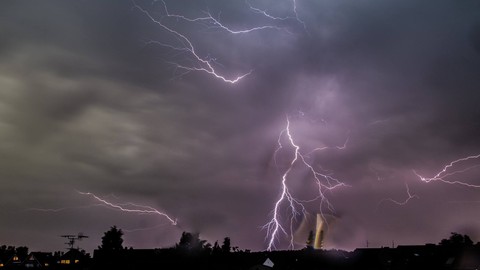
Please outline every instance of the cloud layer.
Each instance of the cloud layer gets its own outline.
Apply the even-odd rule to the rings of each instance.
[[[240,248],[259,250],[266,248],[265,232],[259,228],[270,219],[271,211],[280,191],[281,174],[291,157],[288,149],[279,153],[277,167],[274,158],[278,136],[290,118],[294,137],[305,152],[324,146],[342,146],[348,137],[346,150],[328,150],[311,155],[312,163],[326,169],[350,186],[325,193],[336,208],[337,222],[331,236],[332,247],[352,249],[363,245],[367,239],[374,246],[389,245],[393,239],[399,244],[437,242],[452,231],[467,232],[476,240],[478,189],[439,183],[422,183],[411,170],[432,176],[453,159],[480,153],[480,93],[479,4],[474,2],[430,1],[296,1],[298,14],[307,27],[295,20],[274,21],[251,11],[244,2],[228,3],[221,1],[167,1],[171,12],[196,17],[206,10],[233,28],[239,29],[268,23],[282,28],[241,35],[230,35],[220,29],[192,23],[165,21],[192,39],[200,54],[217,59],[219,70],[229,76],[253,69],[253,73],[235,85],[226,84],[205,73],[193,72],[184,75],[170,63],[191,61],[190,56],[163,46],[144,45],[149,39],[177,45],[177,40],[154,24],[129,1],[49,1],[33,2],[29,1],[6,1],[0,12],[0,68],[0,211],[4,217],[0,222],[0,239],[8,244],[27,245],[34,249],[61,249],[63,241],[57,235],[82,231],[92,237],[82,244],[88,251],[99,245],[101,234],[114,224],[126,231],[125,244],[137,247],[169,246],[177,241],[182,230],[198,231],[211,242],[229,235]],[[151,216],[125,215],[104,207],[81,208],[97,203],[76,191],[88,191],[112,200],[137,202],[161,209],[178,219],[180,227],[171,227],[166,220]],[[307,172],[298,167],[290,181],[293,190],[307,200],[315,186]],[[291,2],[249,1],[279,16],[293,16]],[[418,197],[402,207],[382,200],[386,198],[402,201],[408,197],[405,182]],[[462,181],[479,184],[479,168],[474,168],[459,176]],[[161,19],[160,3],[138,2]],[[318,212],[318,202],[306,205],[311,213]],[[59,210],[65,207],[69,210],[47,212],[32,208]],[[286,248],[287,241],[278,241],[278,248]]]

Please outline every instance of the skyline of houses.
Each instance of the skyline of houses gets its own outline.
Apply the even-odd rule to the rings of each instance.
[[[252,252],[248,250],[233,249],[230,245],[230,239],[226,237],[222,246],[216,244],[212,245],[200,239],[198,234],[184,233],[178,244],[173,247],[158,249],[137,249],[121,247],[121,242],[118,238],[102,238],[102,246],[95,250],[92,257],[82,249],[74,247],[70,241],[68,252],[29,252],[27,247],[0,246],[0,269],[93,269],[190,269],[194,268],[207,269],[269,270],[296,269],[316,269],[320,268],[335,269],[376,269],[380,270],[421,269],[470,270],[480,268],[480,242],[475,244],[468,236],[454,233],[449,238],[441,240],[438,244],[412,245],[401,245],[394,247],[368,248],[358,248],[352,251],[316,249],[307,244],[302,250],[292,250]],[[116,246],[106,245],[112,241],[120,244]]]

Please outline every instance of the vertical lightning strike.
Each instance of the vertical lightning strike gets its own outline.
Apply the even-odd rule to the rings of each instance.
[[[296,20],[303,25],[304,29],[307,30],[306,23],[302,20],[300,18],[297,11],[297,4],[296,0],[292,0],[293,4],[293,11],[295,15]]]
[[[424,177],[419,174],[413,169],[413,173],[422,181],[426,183],[429,183],[433,181],[439,181],[448,184],[454,184],[461,185],[473,188],[480,188],[480,185],[471,184],[461,181],[456,180],[454,181],[450,180],[446,180],[446,178],[454,175],[459,174],[480,166],[480,164],[474,165],[460,170],[456,170],[449,172],[454,166],[459,164],[459,163],[471,160],[475,160],[480,159],[480,154],[476,155],[473,155],[462,158],[455,160],[444,166],[442,170],[438,172],[435,176],[431,177]]]
[[[297,160],[299,155],[299,151],[300,147],[294,143],[293,139],[290,133],[290,123],[287,117],[287,128],[280,133],[282,134],[286,132],[291,144],[295,149],[294,153],[294,157],[290,163],[289,167],[282,177],[282,182],[281,193],[280,198],[276,201],[273,212],[273,216],[270,222],[263,226],[267,229],[267,238],[269,235],[271,236],[269,241],[267,250],[269,251],[275,248],[275,240],[280,230],[286,234],[286,232],[279,220],[279,209],[281,205],[286,199],[289,203],[289,207],[292,212],[292,220],[298,213],[295,206],[297,205],[301,207],[303,212],[305,210],[303,205],[294,198],[291,195],[287,185],[287,177],[290,172],[293,168],[293,166]],[[280,141],[282,137],[279,137],[279,147],[276,152],[283,147]],[[291,245],[293,245],[293,240],[291,236]]]
[[[406,205],[410,200],[415,198],[419,199],[420,198],[416,195],[411,193],[410,190],[410,189],[407,183],[405,183],[406,191],[406,192],[408,196],[404,201],[399,201],[389,198],[385,198],[380,201],[377,205],[377,210],[383,202],[391,202],[397,205],[402,206]]]
[[[294,154],[288,168],[282,175],[280,198],[274,204],[272,219],[262,227],[267,231],[268,246],[266,250],[270,251],[276,247],[275,244],[281,232],[288,235],[280,220],[280,210],[283,204],[287,202],[287,207],[290,211],[291,215],[290,219],[289,234],[290,241],[289,248],[294,249],[293,234],[293,227],[295,219],[301,213],[305,217],[307,213],[303,203],[320,200],[320,212],[324,220],[323,207],[326,203],[328,209],[333,212],[333,206],[325,196],[324,190],[332,190],[339,187],[347,185],[327,174],[319,172],[314,169],[312,165],[308,163],[301,151],[300,146],[296,144],[290,129],[290,122],[287,116],[287,124],[285,129],[281,131],[278,140],[278,147],[275,152],[274,157],[283,147],[281,141],[282,137],[286,134],[289,144],[294,148]],[[311,174],[318,187],[318,196],[310,200],[300,200],[295,198],[291,193],[288,186],[288,178],[294,166],[299,161]],[[332,147],[323,147],[312,150],[309,154],[313,152],[328,149]],[[334,147],[337,149],[345,149],[346,143],[341,147]]]
[[[133,203],[127,202],[129,203],[117,204],[113,203],[99,197],[92,193],[88,192],[82,192],[78,191],[79,194],[84,195],[91,196],[91,197],[105,205],[118,210],[125,212],[144,214],[149,214],[158,215],[164,217],[168,219],[173,226],[177,225],[177,220],[172,218],[168,215],[150,206],[141,205]]]

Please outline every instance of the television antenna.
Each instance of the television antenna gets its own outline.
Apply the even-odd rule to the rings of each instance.
[[[70,250],[76,249],[74,247],[75,243],[77,240],[80,241],[84,238],[88,238],[89,237],[80,232],[76,235],[66,234],[68,235],[61,235],[61,237],[65,238],[69,241],[64,244],[68,245]],[[79,249],[79,247],[76,248]]]

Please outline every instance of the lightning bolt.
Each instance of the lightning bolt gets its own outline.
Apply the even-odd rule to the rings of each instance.
[[[224,82],[234,84],[251,74],[253,70],[247,72],[233,77],[227,77],[219,72],[216,67],[216,62],[214,58],[206,57],[202,57],[197,51],[192,41],[184,34],[167,25],[160,19],[155,18],[148,10],[137,4],[137,2],[133,0],[132,2],[134,7],[146,16],[149,20],[157,25],[162,29],[171,34],[178,40],[181,46],[177,46],[156,41],[150,41],[146,44],[155,44],[166,47],[179,52],[188,53],[196,64],[189,66],[176,63],[171,63],[178,69],[185,71],[181,76],[192,71],[198,71],[207,73]],[[222,23],[209,12],[207,11],[203,17],[191,18],[181,15],[171,13],[165,1],[161,0],[162,1],[154,1],[162,3],[163,9],[165,14],[164,17],[180,20],[192,23],[201,23],[205,25],[209,28],[215,28],[223,30],[231,34],[247,34],[256,31],[273,29],[276,30],[282,30],[282,28],[272,25],[266,25],[249,28],[247,29],[235,30]]]
[[[480,159],[480,154],[477,155],[473,155],[462,158],[455,160],[444,166],[442,170],[438,172],[435,176],[431,177],[424,177],[419,174],[413,169],[413,173],[422,181],[426,183],[429,183],[433,181],[439,181],[447,184],[456,185],[461,185],[466,186],[472,188],[480,188],[480,185],[471,184],[463,181],[453,180],[455,181],[449,180],[445,178],[459,174],[480,166],[480,164],[470,166],[464,169],[453,170],[455,166],[467,161]]]
[[[250,9],[254,12],[262,15],[270,19],[275,20],[279,20],[283,21],[288,20],[292,18],[291,16],[279,17],[274,16],[270,14],[265,10],[263,10],[253,6],[249,1],[245,1],[245,2]]]
[[[160,21],[155,18],[145,9],[140,6],[133,0],[134,7],[144,14],[154,23],[161,27],[161,28],[175,36],[183,46],[182,47],[178,47],[171,45],[164,44],[160,42],[151,41],[148,43],[155,43],[179,51],[188,52],[198,64],[197,66],[187,66],[179,64],[175,64],[178,69],[182,69],[188,72],[193,71],[202,71],[214,76],[216,78],[228,83],[234,84],[248,75],[251,74],[252,70],[246,73],[233,78],[228,78],[218,73],[214,66],[214,62],[212,59],[201,57],[197,52],[193,44],[188,37],[181,33],[169,27]],[[166,12],[168,17],[174,17],[185,20],[190,21],[200,21],[208,19],[208,17],[192,19],[189,19],[183,16],[169,14],[165,2],[162,1],[164,4]]]
[[[113,203],[101,198],[94,194],[89,192],[82,192],[78,191],[79,194],[89,196],[93,198],[103,204],[109,207],[125,212],[143,214],[148,214],[161,216],[169,220],[172,225],[177,225],[177,220],[172,218],[167,214],[156,209],[150,206],[136,204],[130,202],[121,204],[117,204]]]
[[[254,12],[262,15],[272,20],[277,20],[284,21],[294,19],[303,26],[305,30],[307,30],[306,23],[302,20],[300,18],[297,11],[297,4],[296,0],[292,0],[291,3],[292,1],[293,16],[288,16],[280,17],[269,14],[266,10],[261,9],[254,6],[248,1],[245,1],[249,8]]]
[[[163,6],[165,12],[165,16],[179,20],[182,20],[190,22],[200,22],[204,24],[209,28],[215,28],[222,29],[231,34],[244,34],[249,33],[260,30],[273,29],[278,30],[282,30],[282,28],[276,26],[270,25],[266,25],[260,26],[239,30],[235,30],[227,26],[222,23],[217,19],[211,15],[210,11],[204,11],[205,17],[190,18],[179,14],[174,14],[170,12],[167,5],[165,1],[161,0],[159,1],[157,0],[153,2],[161,2]],[[140,7],[133,1],[137,8]],[[142,12],[150,14],[145,11]],[[149,16],[150,18],[153,16]]]
[[[247,34],[258,31],[270,30],[283,31],[287,31],[284,27],[280,27],[275,25],[263,25],[242,29],[234,29],[226,25],[220,21],[219,16],[213,16],[209,11],[205,11],[203,16],[191,18],[180,14],[172,13],[169,9],[167,3],[163,0],[155,0],[152,2],[161,4],[163,10],[161,18],[157,18],[149,11],[137,3],[137,0],[132,0],[133,7],[142,13],[152,22],[175,37],[179,45],[175,45],[158,41],[151,40],[145,43],[148,45],[154,44],[165,47],[178,52],[188,54],[192,63],[191,65],[187,65],[174,62],[169,62],[178,70],[182,70],[180,77],[192,71],[204,72],[226,83],[235,84],[253,72],[253,70],[234,76],[228,76],[221,74],[217,68],[218,64],[215,58],[202,56],[198,52],[193,41],[188,36],[165,23],[164,18],[174,19],[176,22],[181,21],[200,24],[204,26],[208,29],[218,29],[232,35]],[[253,13],[259,14],[273,21],[282,21],[294,19],[304,27],[305,31],[308,31],[305,22],[299,17],[297,9],[297,0],[291,0],[293,16],[277,17],[270,14],[266,11],[255,7],[246,0],[246,4]]]
[[[274,205],[272,219],[262,227],[267,231],[266,239],[268,239],[268,245],[267,250],[270,251],[276,248],[275,244],[278,239],[280,232],[290,237],[289,248],[294,249],[293,232],[293,226],[297,216],[301,214],[305,217],[307,213],[303,203],[320,200],[320,212],[325,221],[323,210],[325,204],[329,211],[334,212],[334,208],[325,195],[325,190],[332,190],[339,187],[348,186],[337,179],[328,174],[317,171],[307,160],[305,155],[301,153],[301,148],[295,141],[290,128],[290,122],[287,115],[287,124],[285,129],[281,131],[278,140],[278,147],[275,152],[274,158],[282,148],[283,149],[282,139],[285,135],[287,140],[292,148],[294,149],[292,158],[287,169],[283,174],[281,179],[281,191],[280,196]],[[300,200],[294,197],[291,192],[288,185],[289,176],[296,163],[303,165],[310,173],[318,188],[318,196],[310,200]],[[289,234],[281,221],[280,210],[285,203],[290,211]],[[318,151],[324,150],[332,147],[322,147],[309,152],[308,154]],[[346,143],[340,147],[333,147],[337,149],[345,149]]]
[[[378,209],[382,203],[387,202],[391,202],[397,205],[402,206],[406,205],[411,199],[418,198],[416,199],[420,198],[418,196],[414,194],[412,195],[410,191],[409,187],[407,183],[405,183],[406,191],[406,192],[408,196],[404,201],[399,201],[389,198],[385,198],[380,201],[377,206],[377,211]]]
[[[293,11],[295,15],[296,20],[302,24],[305,30],[306,32],[307,30],[306,23],[302,20],[300,18],[297,11],[297,4],[296,0],[292,0],[293,6]]]

